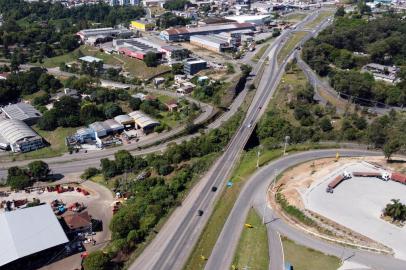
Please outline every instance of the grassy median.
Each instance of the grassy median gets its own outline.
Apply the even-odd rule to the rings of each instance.
[[[306,247],[298,244],[291,240],[285,237],[282,237],[282,241],[283,247],[284,252],[285,262],[289,262],[294,268],[296,270],[336,270],[340,267],[341,263],[340,259],[334,256],[327,255],[323,253]]]
[[[299,32],[294,32],[291,37],[287,40],[282,48],[279,52],[277,56],[277,59],[278,63],[281,63],[295,47],[308,33],[309,32],[303,31],[297,31]]]
[[[233,261],[233,265],[237,267],[237,269],[244,269],[245,266],[248,269],[268,269],[269,261],[269,252],[267,236],[267,231],[266,227],[262,222],[261,217],[251,208],[246,219],[246,223],[251,224],[254,228],[244,228],[239,241],[235,256]]]
[[[329,16],[330,16],[335,12],[332,10],[327,10],[325,11],[321,11],[317,17],[313,20],[310,22],[306,24],[304,28],[309,30],[314,28],[318,26],[323,20]]]

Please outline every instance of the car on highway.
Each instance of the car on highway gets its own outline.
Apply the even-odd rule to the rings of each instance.
[[[202,216],[204,212],[203,210],[198,210],[198,216]]]
[[[216,192],[217,191],[217,187],[213,186],[211,189],[212,192]]]

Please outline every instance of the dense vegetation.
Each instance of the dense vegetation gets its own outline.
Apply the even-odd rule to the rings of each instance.
[[[24,95],[29,95],[37,92],[41,90],[45,91],[47,94],[51,93],[55,93],[57,89],[61,88],[62,86],[61,82],[53,76],[46,73],[46,70],[39,68],[31,68],[29,71],[16,73],[11,73],[6,80],[0,80],[0,105],[4,104],[8,104],[10,102],[15,102],[19,98]],[[7,70],[7,68],[3,68],[3,70]]]
[[[213,130],[203,135],[177,145],[171,145],[162,155],[150,154],[143,158],[133,156],[126,151],[116,152],[114,160],[101,159],[101,172],[108,182],[112,182],[116,192],[126,193],[130,197],[114,216],[110,225],[113,240],[106,250],[104,256],[117,262],[124,258],[148,237],[161,219],[181,200],[181,196],[193,179],[207,169],[215,154],[221,152],[233,135],[239,124],[243,113],[239,112],[221,128]],[[92,269],[92,265],[101,261],[92,257],[102,256],[97,252],[85,259],[85,270]],[[87,178],[97,173],[97,169],[91,169],[82,177]]]
[[[26,168],[21,168],[17,166],[11,167],[8,170],[7,181],[7,185],[11,187],[14,190],[21,190],[30,186],[36,181],[42,180],[46,180],[48,178],[50,171],[48,164],[42,161],[34,161],[29,163]]]
[[[159,28],[164,29],[171,27],[178,26],[184,26],[190,22],[190,19],[187,19],[180,16],[176,16],[176,15],[170,12],[168,12],[163,14],[156,20],[156,24]]]
[[[164,5],[164,8],[168,10],[184,10],[185,6],[190,5],[190,1],[186,0],[169,0],[171,1],[167,1]]]
[[[388,115],[380,116],[368,121],[367,114],[365,111],[346,112],[342,117],[338,115],[335,108],[330,104],[324,107],[320,106],[314,99],[314,90],[311,85],[307,84],[306,86],[298,86],[294,89],[284,89],[286,93],[290,98],[286,105],[276,106],[267,112],[262,118],[259,123],[256,131],[261,144],[268,148],[279,148],[284,141],[286,136],[290,136],[290,143],[299,143],[312,141],[317,142],[323,140],[346,141],[355,141],[368,144],[378,148],[383,148],[386,156],[389,158],[392,154],[406,147],[406,114],[392,111]],[[298,72],[297,67],[294,62],[290,68],[294,70],[289,72]]]
[[[352,98],[356,102],[374,106],[375,102],[399,106],[406,105],[406,66],[406,24],[401,15],[387,14],[369,21],[359,16],[338,12],[332,26],[321,32],[319,36],[308,41],[303,48],[302,55],[304,59],[320,76],[330,76],[332,86],[346,98]],[[396,65],[402,67],[398,75],[400,82],[395,85],[391,85],[377,81],[370,74],[361,74],[360,70],[362,66],[371,62],[386,65]]]
[[[78,39],[75,33],[82,29],[86,28],[93,27],[92,23],[97,23],[97,27],[110,26],[114,26],[120,23],[128,24],[130,20],[141,17],[144,13],[143,8],[138,6],[126,7],[112,7],[106,4],[101,3],[94,5],[84,5],[73,8],[66,8],[60,3],[52,3],[49,1],[30,2],[21,0],[0,0],[0,12],[3,16],[4,22],[0,29],[0,42],[3,46],[3,55],[11,59],[15,64],[19,64],[27,62],[41,62],[43,58],[59,55],[72,51],[79,46]]]

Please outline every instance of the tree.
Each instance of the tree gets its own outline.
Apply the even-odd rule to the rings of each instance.
[[[343,6],[340,7],[336,10],[335,17],[342,17],[346,14],[345,10]]]
[[[320,128],[325,132],[331,131],[333,128],[333,126],[331,124],[331,120],[327,117],[323,117],[320,122]]]
[[[31,182],[28,176],[26,175],[19,175],[17,176],[12,176],[7,179],[7,185],[10,186],[11,189],[16,190],[22,190],[30,186],[31,184]]]
[[[153,52],[147,52],[147,54],[145,55],[143,60],[148,67],[156,67],[158,65],[158,61],[157,54]]]
[[[50,170],[48,164],[42,161],[38,160],[39,161],[34,161],[28,164],[28,173],[34,181],[35,180],[40,180],[45,179],[49,176]]]
[[[399,199],[392,199],[391,201],[392,203],[387,204],[383,212],[385,216],[387,216],[391,217],[393,222],[397,220],[400,221],[404,221],[406,218],[406,205],[402,204]]]
[[[252,70],[252,66],[246,64],[242,64],[240,67],[240,68],[242,72],[243,77],[247,77],[251,72]]]
[[[137,98],[131,98],[129,102],[129,105],[131,109],[135,111],[140,109],[140,106],[142,102],[141,99]]]
[[[103,109],[105,117],[108,118],[114,118],[114,117],[123,113],[121,107],[115,103],[109,103],[105,104]]]
[[[400,141],[396,138],[391,138],[384,144],[383,149],[384,154],[387,159],[387,160],[391,160],[390,159],[392,155],[393,154],[400,150],[401,146],[401,145]]]
[[[38,127],[43,130],[47,130],[48,131],[53,130],[58,127],[57,117],[57,113],[55,109],[51,109],[51,110],[44,112],[42,117],[39,120],[37,124]]]
[[[115,153],[115,161],[117,170],[118,170],[121,172],[130,172],[133,168],[134,165],[133,160],[134,162],[133,157],[128,151],[124,150],[119,150],[119,151]]]
[[[96,251],[91,253],[84,259],[83,266],[85,270],[106,270],[111,269],[110,264],[110,259],[107,254],[106,254],[101,251]]]
[[[103,114],[96,105],[92,103],[88,103],[88,104],[83,105],[80,110],[80,120],[82,123],[87,125],[94,122],[99,121],[103,119]]]

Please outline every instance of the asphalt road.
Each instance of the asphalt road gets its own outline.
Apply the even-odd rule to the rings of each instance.
[[[220,192],[211,192],[211,187],[216,186],[221,191],[224,187],[226,180],[238,158],[240,153],[251,134],[255,124],[265,110],[265,106],[273,94],[283,72],[283,65],[277,67],[276,55],[288,34],[289,30],[274,41],[262,58],[259,62],[263,62],[269,56],[269,63],[266,67],[254,98],[241,127],[238,130],[221,157],[217,161],[209,171],[191,191],[181,206],[176,209],[159,233],[138,258],[129,268],[131,270],[140,269],[144,270],[155,269],[166,269],[171,270],[182,269],[209,217],[212,211],[215,200]],[[308,17],[297,27],[300,27],[310,20],[316,17],[314,13]],[[204,210],[203,216],[197,216],[197,210]]]

